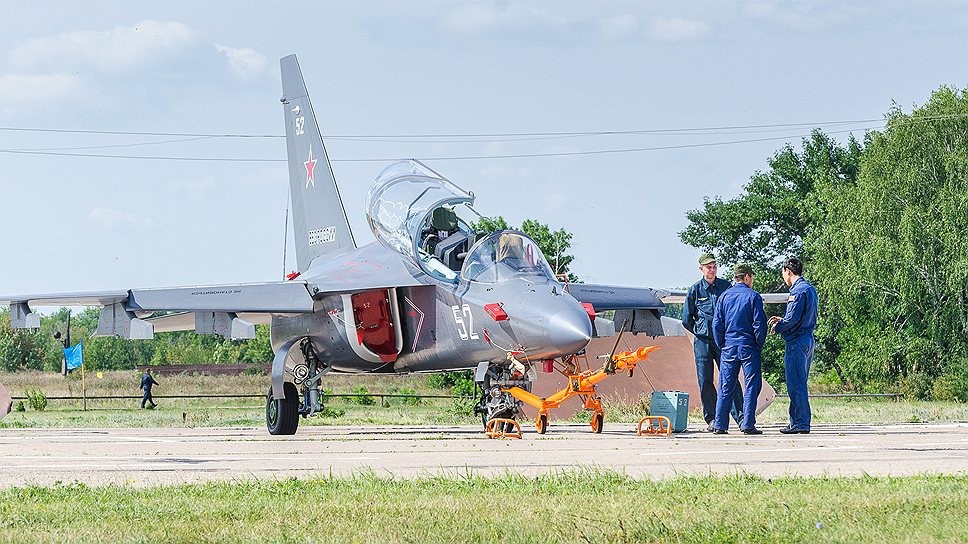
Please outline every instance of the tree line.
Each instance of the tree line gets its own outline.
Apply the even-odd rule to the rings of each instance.
[[[851,137],[843,146],[819,130],[803,140],[798,150],[788,144],[769,158],[767,170],[753,174],[740,195],[732,199],[706,198],[702,208],[687,213],[688,225],[680,234],[683,243],[715,252],[722,263],[748,262],[757,270],[756,287],[762,291],[783,291],[779,268],[784,257],[798,257],[805,262],[805,275],[817,288],[820,298],[816,369],[856,391],[894,389],[912,398],[968,401],[968,91],[943,86],[924,104],[905,114],[898,106],[888,111],[884,130],[868,132],[860,142]],[[764,354],[765,371],[782,376],[782,356],[775,345]]]
[[[71,344],[83,343],[83,353],[86,370],[112,370],[133,369],[138,365],[204,364],[213,363],[263,363],[272,361],[273,354],[270,342],[268,325],[257,325],[255,339],[239,341],[228,340],[216,335],[197,335],[192,330],[157,334],[153,340],[130,341],[114,337],[90,337],[97,327],[100,308],[88,308],[71,315]],[[9,309],[0,310],[0,368],[8,371],[32,369],[37,370],[60,371],[63,357],[63,338],[67,331],[68,309],[64,308],[49,316],[42,316],[39,331],[11,330],[9,326]],[[61,332],[61,339],[55,338],[54,332]]]

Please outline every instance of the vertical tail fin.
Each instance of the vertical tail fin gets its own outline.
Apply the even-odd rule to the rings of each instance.
[[[292,206],[293,228],[298,271],[303,272],[309,267],[312,260],[320,255],[355,248],[355,243],[309,98],[307,91],[295,54],[280,59],[283,93],[282,99],[285,119]]]

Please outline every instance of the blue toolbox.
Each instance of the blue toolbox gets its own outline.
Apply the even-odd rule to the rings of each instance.
[[[688,413],[689,397],[688,393],[677,391],[654,391],[651,398],[650,405],[650,416],[663,416],[669,419],[673,432],[681,432],[687,429],[688,421]]]

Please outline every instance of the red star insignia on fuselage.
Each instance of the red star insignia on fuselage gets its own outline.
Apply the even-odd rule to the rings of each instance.
[[[306,187],[307,189],[312,184],[314,188],[314,168],[318,159],[313,158],[313,150],[311,145],[309,155],[309,159],[304,163],[307,172]]]

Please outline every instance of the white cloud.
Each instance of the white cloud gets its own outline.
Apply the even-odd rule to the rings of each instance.
[[[814,4],[804,4],[792,2],[757,2],[744,5],[743,12],[749,17],[769,20],[793,28],[801,30],[817,30],[850,22],[856,16],[865,14],[866,8],[841,2],[822,1]]]
[[[151,226],[151,219],[139,217],[117,210],[108,208],[96,207],[89,212],[88,216],[91,221],[107,229],[126,228],[131,228],[142,229]]]
[[[599,23],[599,27],[603,35],[610,38],[619,38],[630,34],[637,30],[639,26],[639,21],[634,15],[620,15],[619,16],[611,17],[604,19]]]
[[[266,56],[250,48],[234,48],[221,45],[215,44],[216,51],[225,55],[232,70],[237,76],[243,79],[251,79],[265,72],[267,64],[267,60]]]
[[[567,25],[565,20],[550,12],[519,4],[494,3],[496,4],[474,4],[461,6],[446,12],[442,19],[442,26],[451,32],[474,35],[495,34],[503,35],[552,30],[558,31]]]
[[[168,189],[184,198],[187,197],[193,200],[200,200],[205,199],[215,193],[217,186],[216,180],[211,176],[207,176],[200,179],[178,179],[172,180],[167,183]]]
[[[0,103],[5,111],[10,112],[21,106],[39,104],[60,98],[74,93],[79,85],[79,77],[69,74],[54,74],[42,75],[20,74],[2,74],[0,78]]]
[[[145,20],[130,26],[117,26],[107,31],[75,31],[58,35],[19,41],[8,52],[8,62],[12,68],[20,70],[64,70],[66,66],[77,70],[89,66],[105,72],[131,67],[158,58],[192,43],[195,39],[195,34],[186,24],[175,21],[161,21]]]
[[[650,34],[652,38],[661,41],[670,42],[687,41],[699,39],[704,37],[710,33],[710,26],[703,21],[678,18],[665,18],[659,17],[652,20],[650,26]]]

